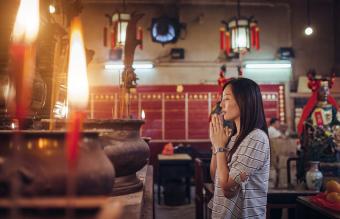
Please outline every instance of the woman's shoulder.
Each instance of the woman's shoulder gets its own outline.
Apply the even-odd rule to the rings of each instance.
[[[257,129],[255,129],[249,133],[247,137],[250,139],[248,140],[253,140],[261,142],[265,144],[269,144],[269,140],[268,136],[263,130],[259,129],[255,128]]]

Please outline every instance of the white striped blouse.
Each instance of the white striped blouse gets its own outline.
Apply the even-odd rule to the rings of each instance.
[[[225,219],[234,218],[265,218],[266,214],[266,209],[268,186],[270,163],[270,153],[269,140],[266,133],[259,129],[255,129],[245,137],[234,154],[230,163],[228,163],[229,171],[229,177],[235,180],[236,177],[240,177],[240,173],[244,172],[248,175],[248,179],[244,182],[240,183],[234,197],[229,199],[225,197],[219,182],[218,172],[216,169],[215,180],[215,186],[214,195],[208,206],[212,209],[212,219],[219,218]],[[232,137],[227,147],[231,149],[235,142],[235,137]]]

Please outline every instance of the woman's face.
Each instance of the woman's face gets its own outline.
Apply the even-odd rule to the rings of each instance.
[[[224,117],[224,120],[231,120],[233,121],[240,117],[240,111],[234,96],[232,92],[231,85],[227,85],[223,92],[222,99],[220,106],[221,106]]]

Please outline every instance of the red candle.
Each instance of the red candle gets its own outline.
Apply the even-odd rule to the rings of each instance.
[[[82,128],[82,123],[88,103],[89,92],[87,75],[86,62],[85,49],[82,35],[82,31],[80,18],[76,17],[78,18],[74,18],[71,24],[70,47],[69,61],[68,72],[68,77],[67,86],[68,90],[67,94],[69,110],[69,117],[67,139],[67,145],[68,143],[67,151],[68,165],[71,169],[75,168],[78,158],[78,142],[80,137],[80,133]]]
[[[76,165],[78,159],[78,155],[79,141],[81,133],[82,128],[82,124],[85,114],[82,112],[78,112],[76,111],[71,113],[68,126],[67,139],[67,146],[68,144],[67,151],[68,166],[70,169],[74,169]]]
[[[22,120],[26,118],[27,114],[27,110],[31,100],[32,82],[33,83],[36,53],[35,44],[39,28],[39,0],[33,0],[31,1],[21,1],[19,5],[18,11],[15,22],[12,35],[12,43],[10,47],[10,57],[11,61],[10,68],[10,75],[12,83],[12,91],[16,90],[9,95],[13,98],[9,100],[10,110],[14,112],[14,116],[19,122],[19,129],[22,128]]]

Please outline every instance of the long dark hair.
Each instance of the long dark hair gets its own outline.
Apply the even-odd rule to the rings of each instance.
[[[232,156],[235,152],[240,144],[249,133],[255,129],[260,129],[268,135],[268,130],[263,107],[262,97],[259,86],[253,81],[249,79],[245,78],[237,78],[229,81],[224,85],[223,90],[229,85],[231,85],[231,89],[236,101],[240,111],[240,127],[239,134],[237,138],[233,147],[230,152],[229,161],[230,161]],[[235,135],[237,131],[234,123],[235,130],[234,128],[231,135]]]

